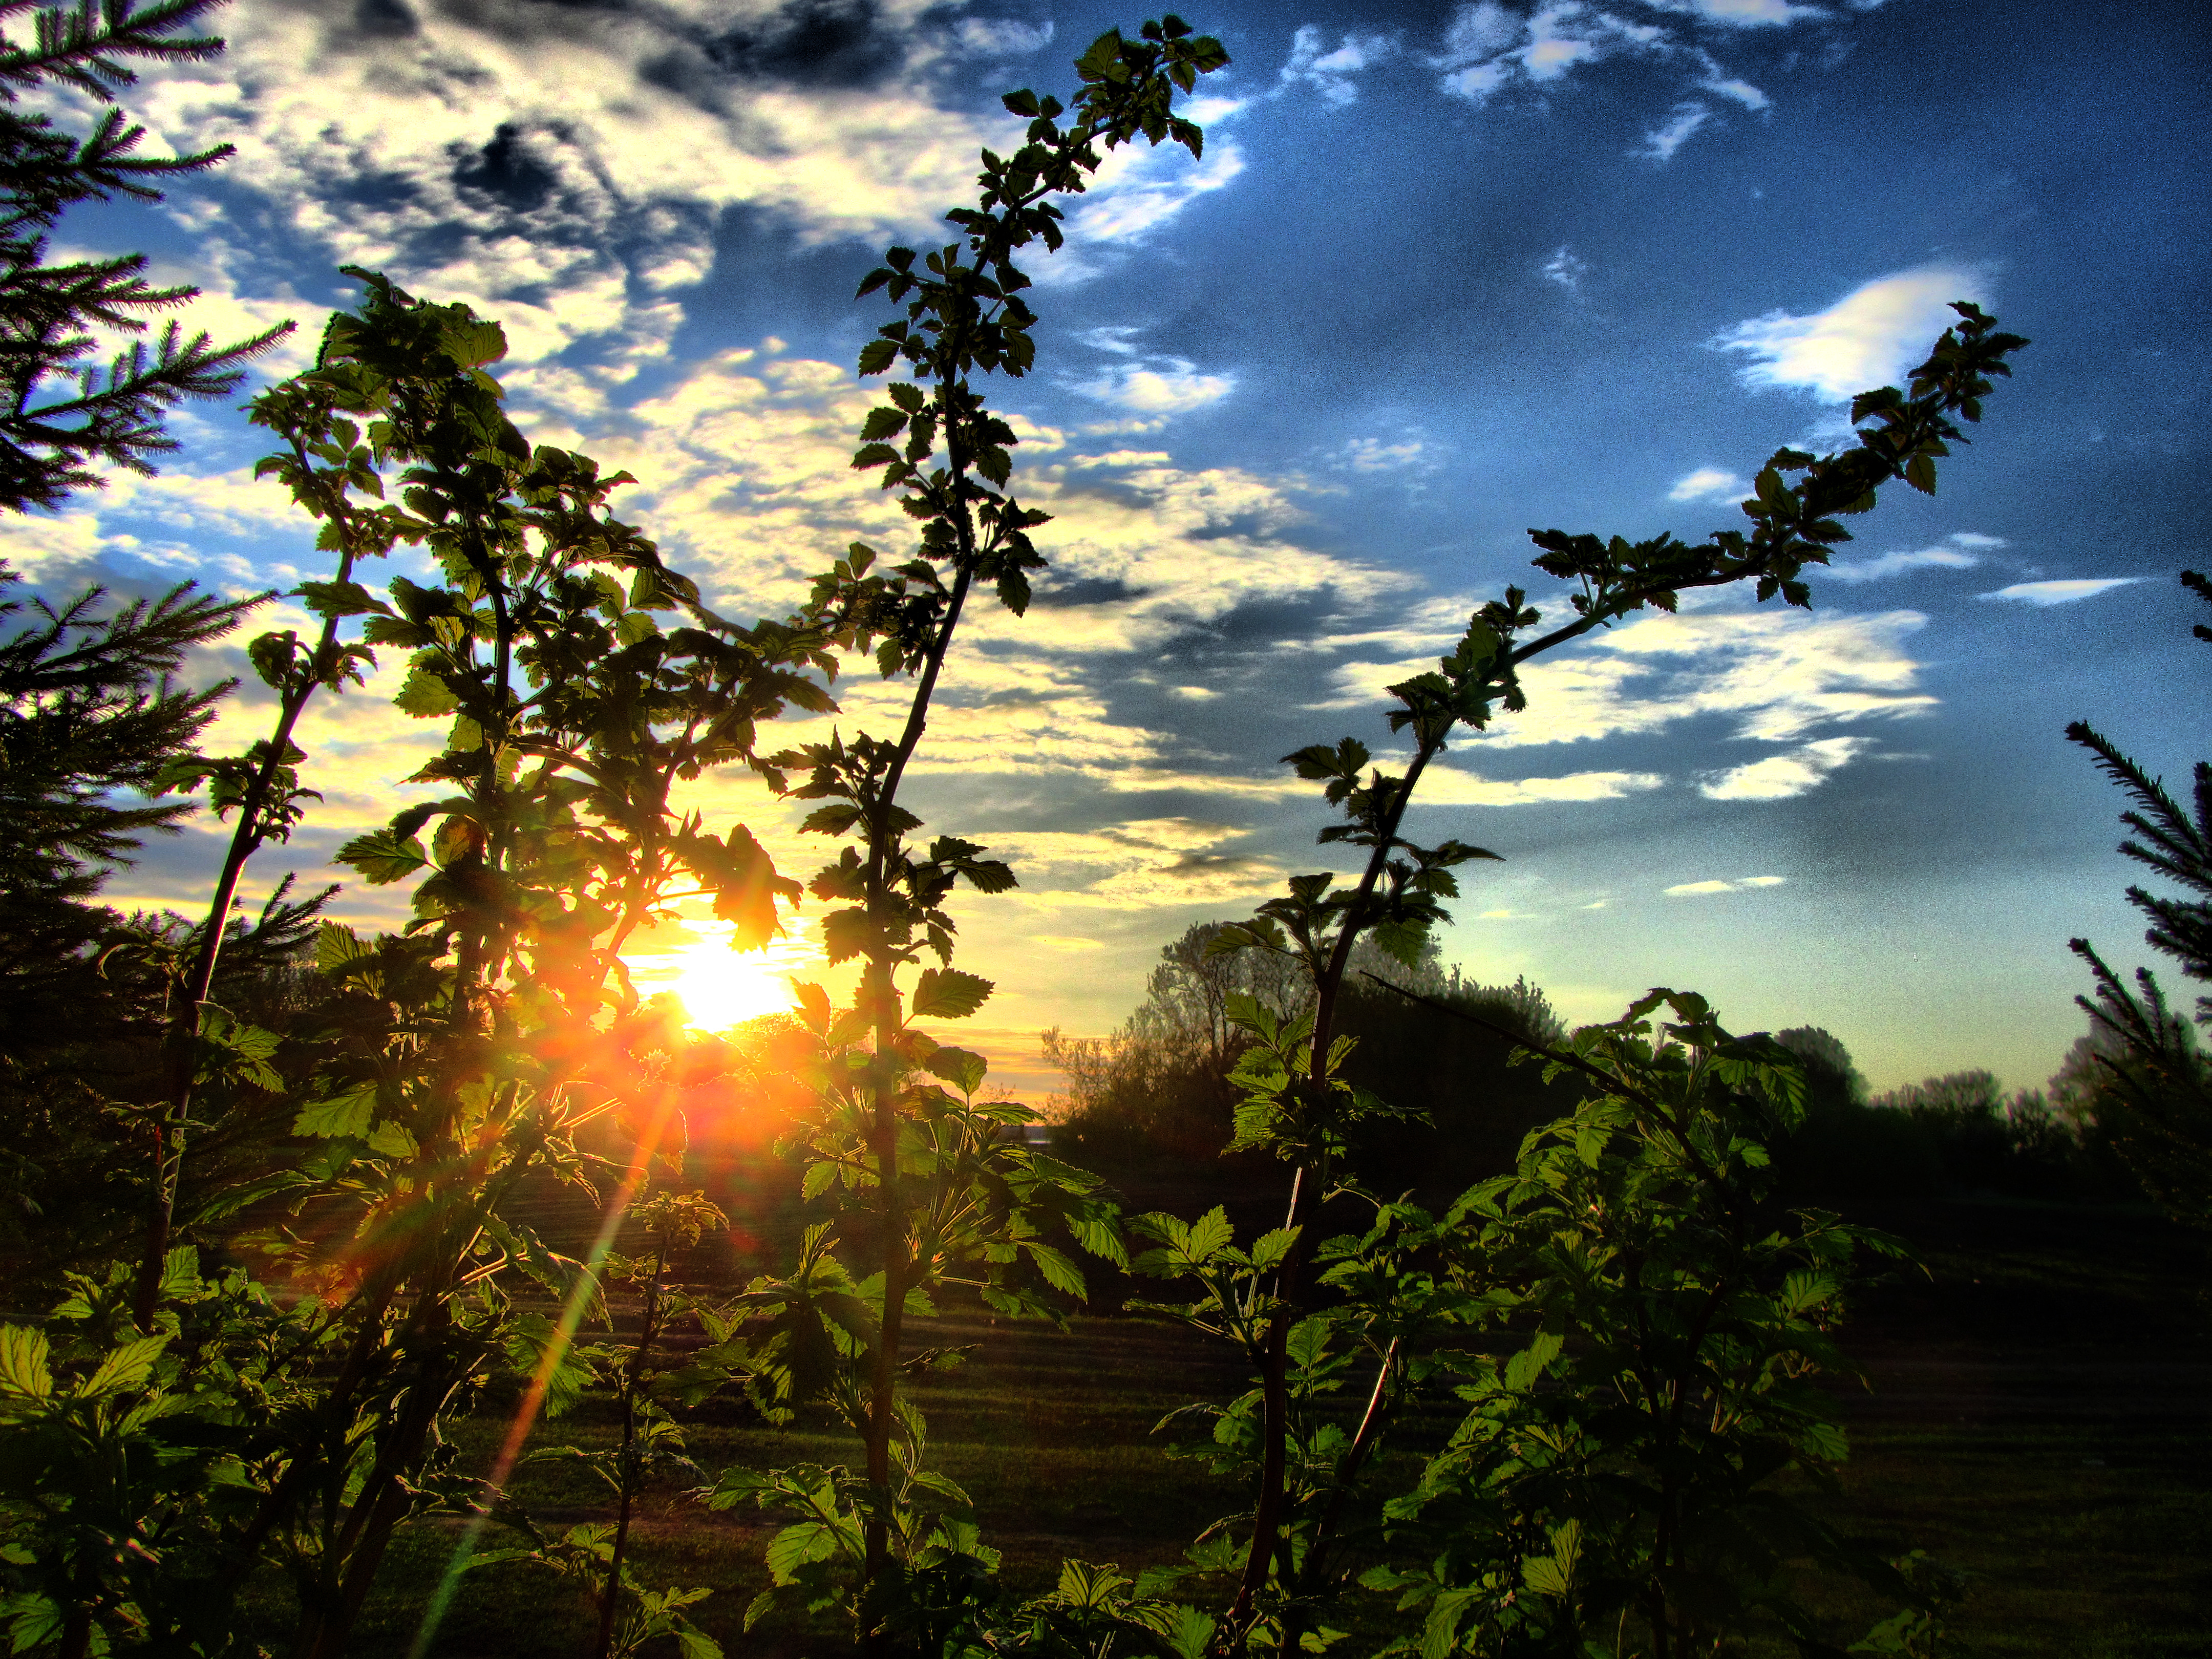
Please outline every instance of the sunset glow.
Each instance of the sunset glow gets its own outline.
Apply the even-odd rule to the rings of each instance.
[[[722,1031],[763,1015],[786,1011],[793,1005],[792,977],[815,978],[824,967],[818,946],[799,939],[780,939],[758,950],[738,951],[731,947],[731,925],[716,921],[691,921],[682,931],[691,936],[667,948],[625,954],[637,988],[646,995],[671,991],[684,1003],[690,1023],[701,1030]]]

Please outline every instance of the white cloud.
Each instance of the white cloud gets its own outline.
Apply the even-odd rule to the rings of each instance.
[[[1276,890],[1285,875],[1284,868],[1265,855],[1215,850],[1247,833],[1231,825],[1183,817],[1128,821],[1095,831],[981,831],[975,837],[1011,862],[1036,904],[1047,908],[1167,907],[1248,900]]]
[[[1067,210],[1066,223],[1072,250],[1036,262],[1040,280],[1061,283],[1096,268],[1082,261],[1082,246],[1133,242],[1178,215],[1194,200],[1226,186],[1242,173],[1244,164],[1241,148],[1231,140],[1217,138],[1206,144],[1203,160],[1194,160],[1179,145],[1128,144],[1107,154],[1085,194]],[[1238,106],[1225,104],[1213,118],[1218,121]]]
[[[1054,39],[1054,25],[1050,20],[1036,25],[1010,19],[966,18],[960,21],[957,36],[962,46],[981,56],[1009,57],[1023,55],[1039,51]]]
[[[1862,286],[1825,311],[1801,318],[1778,310],[1739,324],[1711,342],[1717,349],[1745,353],[1756,360],[1741,373],[1747,385],[1810,388],[1824,402],[1846,402],[1859,391],[1899,381],[1956,316],[1948,308],[1950,301],[1986,301],[1988,285],[1978,273],[1961,266],[1930,265],[1884,277]]]
[[[1346,34],[1335,50],[1323,53],[1324,37],[1320,28],[1307,25],[1296,30],[1291,55],[1279,73],[1279,84],[1285,88],[1303,83],[1312,88],[1328,103],[1340,107],[1357,100],[1359,90],[1350,76],[1395,55],[1397,42],[1385,34]]]
[[[1708,58],[1708,74],[1698,82],[1699,88],[1736,102],[1752,112],[1771,108],[1771,100],[1760,88],[1740,78],[1729,76],[1725,70]]]
[[[1512,805],[1554,802],[1590,802],[1613,799],[1662,787],[1666,780],[1657,774],[1617,771],[1592,771],[1553,777],[1493,780],[1449,765],[1431,764],[1423,775],[1413,804],[1417,806]]]
[[[1595,61],[1619,52],[1664,52],[1672,43],[1667,31],[1658,26],[1638,24],[1573,0],[1553,0],[1524,19],[1492,0],[1480,0],[1479,3],[1461,6],[1447,27],[1441,52],[1427,61],[1445,72],[1440,86],[1446,94],[1479,104],[1509,86],[1537,86],[1556,82],[1578,64]]]
[[[1701,20],[1737,27],[1780,26],[1827,17],[1829,14],[1820,7],[1791,3],[1790,0],[1644,0],[1659,9],[1692,14]]]
[[[1662,162],[1668,161],[1685,142],[1711,118],[1712,112],[1706,105],[1692,100],[1677,104],[1668,124],[1644,132],[1643,148],[1632,153]]]
[[[1978,532],[1960,532],[1953,533],[1946,538],[1961,547],[1976,550],[2001,548],[2008,544],[2003,538]]]
[[[1759,890],[1785,884],[1787,878],[1777,876],[1758,876],[1729,879],[1712,878],[1676,884],[1662,890],[1666,896],[1701,896]]]
[[[1688,24],[1688,39],[1681,29],[1632,20],[1613,9],[1584,0],[1544,0],[1525,15],[1492,0],[1461,4],[1447,26],[1440,50],[1426,60],[1442,71],[1441,90],[1479,105],[1504,91],[1532,89],[1557,83],[1577,68],[1620,55],[1652,57],[1698,66],[1692,85],[1756,112],[1768,108],[1771,101],[1762,89],[1733,75],[1694,40],[1704,25],[1730,28],[1785,25],[1830,15],[1818,7],[1787,3],[1785,0],[1640,0],[1650,10],[1674,14]],[[1669,155],[1687,130],[1664,148]]]
[[[2057,580],[2023,582],[1979,595],[1981,599],[2012,601],[2042,608],[2092,598],[2112,589],[2142,581],[2144,578],[2120,578]]]
[[[1170,356],[1146,360],[1158,368],[1133,363],[1111,367],[1089,380],[1074,383],[1073,389],[1089,397],[1144,416],[1172,416],[1202,409],[1227,397],[1235,390],[1235,376],[1200,374],[1189,361]]]
[[[1678,479],[1668,492],[1668,500],[1679,502],[1708,500],[1730,501],[1741,500],[1749,491],[1743,481],[1733,472],[1713,467],[1700,467]]]
[[[1581,281],[1589,272],[1590,268],[1587,261],[1572,253],[1567,246],[1562,245],[1542,267],[1541,273],[1546,279],[1559,284],[1571,292],[1578,290]]]
[[[602,360],[629,365],[662,354],[683,313],[667,295],[702,281],[713,264],[716,222],[727,209],[747,206],[807,244],[933,234],[944,209],[970,198],[976,149],[1018,143],[1018,119],[945,107],[943,68],[950,59],[1032,52],[1051,39],[1050,26],[981,17],[945,27],[929,0],[884,0],[866,9],[866,31],[847,48],[853,72],[804,82],[791,76],[808,9],[759,0],[580,9],[497,1],[388,9],[383,25],[364,22],[371,9],[269,0],[228,20],[229,50],[220,60],[156,66],[134,102],[159,141],[185,149],[235,143],[239,155],[222,173],[227,198],[258,198],[228,212],[196,201],[173,208],[208,259],[234,269],[210,293],[267,292],[279,277],[348,262],[385,270],[418,292],[471,303],[507,325],[514,365],[544,360],[584,341]],[[1234,141],[1218,139],[1200,165],[1176,146],[1114,151],[1068,223],[1073,243],[1097,246],[1136,238],[1235,176],[1242,164]],[[1089,270],[1079,249],[1040,262],[1039,276],[1066,282]],[[1225,118],[1237,105],[1212,97],[1190,100],[1189,113]]]
[[[1810,742],[1787,754],[1775,756],[1707,775],[1699,781],[1699,793],[1708,799],[1718,800],[1767,800],[1793,798],[1807,793],[1874,745],[1871,738],[1838,737]]]
[[[1732,720],[1736,736],[1770,742],[1802,742],[1821,725],[1918,715],[1937,702],[1917,688],[1917,663],[1905,651],[1905,640],[1926,622],[1923,614],[1909,611],[1867,615],[1814,614],[1772,607],[1647,616],[1529,665],[1520,675],[1529,702],[1525,714],[1504,716],[1480,741],[1482,747],[1515,747],[1656,732],[1691,718],[1719,716]],[[1426,659],[1345,663],[1331,677],[1340,696],[1326,706],[1372,708],[1385,697],[1388,685],[1433,665]]]
[[[1359,437],[1350,440],[1338,456],[1340,464],[1356,473],[1372,474],[1427,468],[1434,465],[1424,440],[1413,436],[1394,445],[1375,437]]]
[[[1833,579],[1853,583],[1878,580],[1913,569],[1929,568],[1973,568],[1983,562],[1978,555],[1955,548],[1935,547],[1917,550],[1888,553],[1870,560],[1828,566],[1826,574]]]

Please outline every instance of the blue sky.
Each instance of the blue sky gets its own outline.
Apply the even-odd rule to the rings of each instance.
[[[1930,501],[1895,486],[1800,612],[1728,598],[1574,647],[1529,674],[1529,711],[1455,749],[1413,823],[1505,854],[1472,871],[1444,951],[1486,981],[1528,975],[1574,1018],[1603,1018],[1654,982],[1703,989],[1739,1029],[1826,1025],[1880,1085],[1977,1064],[2037,1084],[2081,1028],[2070,933],[2136,960],[2112,795],[2061,729],[2085,716],[2175,780],[2203,750],[2204,671],[2173,573],[2210,557],[2193,505],[2205,452],[2207,35],[2193,7],[1621,0],[1616,4],[1192,8],[1235,61],[1203,89],[1206,157],[1131,154],[1073,212],[1072,246],[1039,265],[1037,372],[1002,391],[1054,573],[1028,618],[983,617],[960,651],[918,786],[919,811],[1011,856],[1021,893],[968,906],[966,965],[1003,981],[985,1018],[1009,1055],[1044,1024],[1102,1031],[1134,1004],[1157,948],[1193,920],[1245,915],[1291,872],[1324,867],[1319,804],[1273,757],[1350,732],[1385,748],[1376,689],[1448,644],[1473,605],[1519,580],[1546,605],[1528,528],[1696,537],[1734,522],[1743,483],[1778,444],[1836,447],[1849,394],[1917,362],[1954,297],[1979,300],[2035,342]],[[978,144],[1006,139],[999,90],[1068,88],[1067,59],[1120,15],[1076,6],[847,0],[359,0],[350,7],[246,0],[225,16],[226,57],[149,76],[132,108],[172,144],[238,143],[239,158],[159,209],[102,209],[64,226],[70,246],[154,252],[161,273],[206,289],[197,320],[218,333],[292,315],[310,340],[355,262],[501,319],[514,346],[504,374],[525,429],[637,473],[625,510],[730,610],[777,611],[855,535],[896,550],[902,520],[843,465],[871,396],[849,366],[880,314],[849,295],[884,242],[921,239],[968,190]],[[56,589],[98,575],[137,590],[186,575],[235,592],[315,574],[307,524],[249,474],[253,438],[226,406],[179,418],[185,449],[155,481],[124,479],[64,514],[0,526],[1,551]],[[358,694],[307,726],[325,811],[265,880],[388,815],[428,731]],[[181,903],[204,885],[213,842],[198,834],[153,849],[115,896]],[[732,776],[702,791],[710,814],[750,822],[802,873],[816,860],[754,782]],[[846,725],[883,716],[896,692],[848,680]],[[383,895],[346,893],[340,909],[373,921]]]

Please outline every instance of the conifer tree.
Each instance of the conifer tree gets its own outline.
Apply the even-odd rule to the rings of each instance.
[[[150,474],[153,456],[177,447],[161,425],[161,413],[186,397],[221,397],[240,384],[245,362],[292,331],[289,322],[225,347],[169,319],[151,347],[138,339],[100,364],[97,330],[141,336],[154,319],[198,297],[198,289],[150,283],[143,254],[49,263],[48,235],[70,207],[125,195],[151,203],[163,199],[157,181],[206,170],[234,153],[230,144],[179,156],[139,154],[145,131],[114,106],[118,93],[137,80],[127,59],[202,60],[222,50],[222,40],[190,32],[222,0],[164,0],[139,10],[132,0],[93,0],[33,12],[31,40],[21,43],[4,31],[4,20],[33,10],[28,0],[0,0],[0,507],[57,507],[75,489],[99,485],[95,462]],[[58,128],[50,116],[17,108],[22,94],[48,85],[64,85],[111,107],[81,137]]]
[[[2174,1214],[2201,1225],[2212,1225],[2212,1073],[2197,1044],[2194,1024],[2212,1024],[2212,996],[2199,996],[2193,1021],[2169,1006],[2154,974],[2139,969],[2133,991],[2083,939],[2075,939],[2070,947],[2088,963],[2096,981],[2094,998],[2076,998],[2091,1016],[2097,1064],[2103,1073],[2097,1100],[2100,1125],[2112,1134],[2114,1147],[2149,1194]],[[2069,726],[2067,738],[2091,750],[2106,774],[2136,804],[2121,819],[2134,834],[2118,850],[2185,890],[2179,898],[2130,886],[2125,896],[2151,921],[2145,941],[2177,961],[2184,975],[2199,981],[2212,981],[2212,763],[2197,762],[2188,808],[2086,721]],[[2179,579],[2190,592],[2212,605],[2212,579],[2185,570]],[[2196,638],[2212,643],[2212,629],[2200,623],[2191,629]]]

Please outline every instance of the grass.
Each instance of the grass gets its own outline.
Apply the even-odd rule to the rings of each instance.
[[[1992,1659],[2212,1659],[2211,1351],[2196,1291],[2205,1280],[2195,1243],[2149,1218],[2113,1210],[2015,1204],[1946,1204],[1866,1218],[1913,1238],[1930,1267],[1870,1293],[1846,1340],[1873,1386],[1844,1394],[1855,1452],[1830,1509],[1850,1529],[1928,1553],[1967,1575],[1971,1592],[1954,1626],[1969,1652]],[[1170,1409],[1235,1385],[1222,1352],[1182,1331],[1132,1319],[1079,1319],[1067,1334],[956,1313],[915,1334],[915,1345],[975,1346],[967,1364],[924,1380],[915,1393],[931,1425],[935,1466],[968,1489],[1016,1591],[1044,1589],[1065,1556],[1135,1568],[1177,1559],[1183,1543],[1236,1499],[1197,1462],[1168,1457],[1152,1425]],[[740,1632],[744,1607],[766,1582],[760,1555],[773,1526],[752,1512],[712,1513],[671,1487],[646,1501],[635,1540],[641,1582],[712,1588],[696,1617],[731,1652],[790,1659],[845,1650],[841,1633],[774,1617],[749,1637]],[[425,1658],[571,1659],[587,1650],[596,1618],[586,1595],[540,1568],[507,1564],[470,1574]],[[405,1655],[457,1536],[452,1523],[429,1522],[403,1535],[353,1647],[362,1656]],[[692,1450],[704,1467],[855,1461],[855,1446],[818,1423],[778,1433],[711,1402],[690,1424]],[[526,1465],[514,1493],[548,1524],[608,1516],[603,1492],[573,1465]],[[555,1427],[563,1439],[605,1444],[615,1425],[586,1407]],[[501,1425],[464,1425],[464,1455],[485,1459]],[[1380,1605],[1356,1622],[1360,1638],[1382,1626]],[[1839,1595],[1837,1613],[1872,1616]]]

